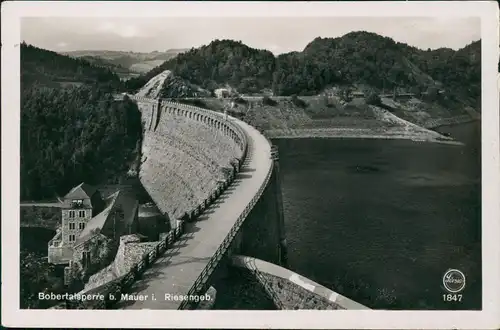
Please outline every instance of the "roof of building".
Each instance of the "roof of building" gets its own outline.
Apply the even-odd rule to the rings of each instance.
[[[97,190],[96,188],[90,185],[83,182],[82,183],[72,189],[69,193],[65,195],[64,199],[90,199],[92,196]]]
[[[105,201],[106,205],[104,210],[88,221],[87,225],[85,227],[80,233],[76,241],[76,246],[81,244],[98,234],[105,225],[109,219],[114,210],[121,210],[124,214],[124,225],[127,226],[133,223],[138,205],[138,201],[129,193],[123,190],[119,190],[108,197]]]

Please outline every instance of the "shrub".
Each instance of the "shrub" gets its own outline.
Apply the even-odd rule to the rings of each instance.
[[[436,101],[438,97],[438,93],[439,91],[437,87],[433,86],[429,86],[426,91],[425,99],[429,101]]]
[[[350,103],[353,99],[352,93],[352,89],[348,87],[343,87],[338,91],[338,95],[341,100],[348,103],[349,101]]]
[[[277,102],[269,97],[270,96],[264,96],[262,99],[262,103],[265,105],[273,106],[277,105]]]
[[[206,103],[202,100],[198,99],[178,99],[177,102],[188,105],[190,105],[202,108],[207,108],[207,107]]]
[[[365,97],[365,100],[367,104],[379,106],[382,104],[380,97],[375,91],[369,91]]]
[[[248,102],[248,101],[240,97],[236,97],[233,101],[237,104],[247,104]]]
[[[303,100],[297,97],[297,95],[293,95],[291,98],[292,103],[296,106],[299,107],[303,108],[307,107],[307,103]]]

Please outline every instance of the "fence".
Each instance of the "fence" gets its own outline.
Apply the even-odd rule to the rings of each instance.
[[[184,225],[174,229],[153,249],[143,255],[142,259],[135,265],[131,269],[127,274],[113,282],[104,292],[104,300],[99,300],[90,302],[86,305],[79,300],[66,300],[65,305],[67,309],[108,309],[114,305],[120,299],[112,299],[118,297],[133,285],[133,283],[141,277],[149,265],[153,263],[184,233]],[[193,218],[199,216],[212,202],[216,200],[233,181],[235,177],[235,172],[239,171],[247,157],[248,145],[248,140],[245,132],[236,124],[229,122],[229,124],[239,137],[242,149],[242,155],[235,170],[228,180],[205,199],[201,204],[188,214]],[[242,222],[251,209],[259,198],[263,191],[262,186],[258,193],[240,216],[223,243],[216,252],[205,269],[192,287],[190,291],[199,286],[199,279],[207,274],[207,269],[213,269],[215,263],[220,260],[222,250],[226,251],[230,243],[236,234]],[[190,110],[199,111],[214,116],[215,112],[187,105],[169,102],[177,106],[187,108]],[[263,185],[264,189],[266,187],[272,172],[272,165],[270,170]]]

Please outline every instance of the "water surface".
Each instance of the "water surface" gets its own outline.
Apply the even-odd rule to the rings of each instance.
[[[372,308],[409,309],[481,309],[480,180],[480,133],[478,124],[467,124],[459,126],[440,128],[467,145],[459,146],[399,140],[322,139],[278,140],[274,142],[279,146],[285,218],[289,251],[289,268]],[[441,283],[443,274],[449,268],[457,268],[465,273],[467,280],[461,303],[444,303],[442,297],[445,292]]]

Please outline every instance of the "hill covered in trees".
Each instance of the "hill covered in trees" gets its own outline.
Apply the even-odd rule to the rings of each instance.
[[[140,114],[135,103],[129,100],[114,103],[112,94],[123,86],[118,77],[107,68],[89,63],[83,59],[76,59],[28,45],[22,44],[21,50],[21,199],[38,200],[64,194],[73,186],[83,181],[93,184],[114,182],[125,176],[129,166],[140,150],[142,131]],[[61,84],[61,82],[71,82],[72,84]]]
[[[258,92],[262,89],[270,87],[275,66],[275,57],[270,51],[253,49],[240,42],[229,40],[216,40],[208,45],[185,52],[167,61],[144,75],[128,81],[126,86],[131,90],[135,90],[141,87],[148,81],[155,76],[166,70],[170,70],[176,75],[204,89],[213,90],[220,86],[230,85],[241,91],[249,92],[253,91]]]
[[[95,85],[106,86],[113,88],[119,88],[120,84],[120,78],[108,68],[101,64],[93,64],[84,59],[77,59],[33,46],[23,42],[21,45],[20,57],[21,55],[21,89],[30,88],[35,86],[52,87],[57,88],[67,86]]]
[[[477,41],[457,51],[451,49],[423,50],[368,32],[352,32],[338,38],[316,38],[305,47],[303,51],[283,54],[276,57],[269,51],[250,48],[242,43],[229,40],[216,40],[205,46],[191,50],[167,61],[158,67],[144,75],[130,80],[127,84],[128,90],[136,90],[155,75],[166,69],[183,78],[210,91],[228,84],[242,93],[258,93],[265,89],[272,89],[275,95],[314,95],[331,86],[340,85],[363,86],[376,90],[389,92],[395,89],[418,93],[425,92],[429,89],[441,89],[449,99],[461,98],[461,101],[475,106],[480,97],[481,43]]]
[[[129,100],[114,103],[112,95],[98,88],[79,88],[46,90],[33,88],[25,91],[22,96],[21,109],[21,198],[35,200],[64,194],[72,187],[84,181],[90,184],[97,184],[116,180],[127,172],[128,166],[134,159],[134,154],[140,147],[142,127],[139,112],[135,103]]]

